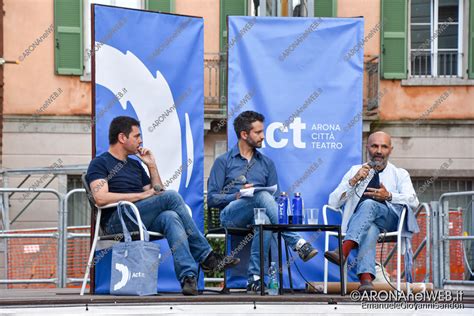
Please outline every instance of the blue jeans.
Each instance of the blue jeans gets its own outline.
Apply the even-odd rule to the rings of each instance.
[[[225,227],[246,227],[254,222],[254,208],[266,208],[265,220],[265,224],[278,224],[278,206],[273,196],[269,192],[262,191],[257,193],[252,197],[246,197],[235,200],[230,203],[221,211],[220,216],[221,224]],[[260,260],[259,251],[260,245],[259,234],[259,230],[256,228],[254,237],[252,241],[250,259],[248,273],[249,278],[260,273]],[[264,231],[264,252],[264,267],[268,267],[268,256],[272,234],[270,231]],[[293,250],[301,236],[293,232],[281,233],[284,239]]]
[[[204,261],[212,250],[209,244],[197,227],[193,219],[186,208],[185,203],[181,196],[176,191],[168,190],[160,194],[135,202],[140,214],[142,221],[148,230],[162,233],[167,239],[174,262],[174,266],[177,277],[181,283],[186,276],[197,276],[198,268],[198,263]],[[106,224],[106,233],[118,233],[122,232],[122,227],[117,212],[113,212]],[[137,228],[125,215],[124,217],[128,230],[136,230]],[[163,259],[167,254],[161,254]]]
[[[357,266],[357,275],[364,273],[370,273],[375,279],[375,265],[376,247],[378,236],[382,231],[392,232],[397,230],[399,221],[398,215],[385,204],[380,203],[371,199],[367,199],[359,204],[349,221],[347,231],[344,240],[351,240],[357,243],[359,248],[358,255],[356,260]]]

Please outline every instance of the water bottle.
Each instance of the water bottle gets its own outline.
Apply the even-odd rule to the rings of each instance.
[[[288,194],[285,192],[281,192],[281,193],[278,200],[278,212],[279,224],[288,224],[288,211],[289,201]]]
[[[292,206],[293,224],[302,224],[303,222],[303,200],[300,192],[295,192],[292,201]]]
[[[269,283],[268,294],[271,295],[278,295],[279,284],[278,283],[278,275],[277,271],[276,264],[275,262],[271,262],[271,265],[269,269],[269,279],[270,277]]]

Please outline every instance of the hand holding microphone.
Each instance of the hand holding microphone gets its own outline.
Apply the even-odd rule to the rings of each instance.
[[[253,187],[253,184],[247,183],[247,179],[246,179],[245,175],[241,175],[236,178],[237,182],[242,184],[242,186],[241,190],[243,189],[247,189]],[[238,199],[245,196],[249,196],[248,195],[242,194],[243,193],[239,190],[240,191],[236,193],[236,199]],[[252,195],[253,197],[253,193],[252,191]]]
[[[361,181],[362,181],[367,178],[369,174],[371,169],[373,169],[375,166],[375,162],[371,161],[363,165],[362,165],[362,166],[354,176],[349,180],[349,184],[352,186],[354,186]]]

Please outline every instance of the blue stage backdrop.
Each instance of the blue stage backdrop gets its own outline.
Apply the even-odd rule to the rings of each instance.
[[[199,227],[203,230],[203,158],[204,154],[203,135],[204,128],[203,105],[203,19],[199,18],[96,5],[94,14],[95,44],[95,70],[95,115],[94,119],[96,155],[102,154],[108,147],[108,127],[113,118],[124,114],[140,120],[143,146],[152,150],[164,185],[169,189],[178,190],[190,208],[194,219]],[[181,291],[179,283],[175,276],[171,252],[165,239],[160,242],[163,261],[159,268],[159,291]]]
[[[279,179],[279,189],[290,193],[301,192],[305,207],[321,208],[327,203],[329,194],[337,185],[351,165],[361,163],[362,127],[360,116],[362,112],[363,48],[359,44],[364,35],[363,18],[264,18],[229,16],[228,21],[228,109],[229,116],[228,133],[229,148],[238,141],[231,123],[241,111],[252,110],[263,113],[265,117],[265,144],[261,151],[275,161]],[[304,288],[304,280],[295,268],[295,263],[308,281],[323,281],[323,262],[324,234],[307,233],[303,236],[320,250],[318,256],[307,263],[303,263],[293,252],[292,276],[296,288]],[[330,281],[339,280],[339,269],[330,263]],[[242,285],[244,279],[232,278],[231,286]],[[331,248],[337,244],[335,239],[331,244]],[[283,286],[288,287],[287,277]]]

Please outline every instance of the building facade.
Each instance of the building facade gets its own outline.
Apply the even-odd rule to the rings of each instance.
[[[215,157],[227,150],[226,135],[226,15],[351,17],[363,15],[365,22],[364,53],[365,57],[364,108],[362,116],[365,135],[376,130],[385,130],[393,136],[394,149],[391,161],[410,172],[417,187],[422,201],[436,200],[441,192],[456,190],[472,190],[474,171],[474,0],[195,0],[0,0],[4,13],[0,27],[2,37],[1,52],[5,60],[20,60],[19,64],[4,64],[0,72],[1,88],[1,168],[49,167],[60,159],[63,165],[87,165],[91,157],[90,4],[97,3],[204,17],[205,79],[205,182]],[[41,196],[38,203],[43,211],[26,213],[14,223],[11,228],[55,227],[55,201]],[[60,181],[54,179],[50,185],[64,191],[80,185],[75,174]],[[14,218],[26,202],[17,200],[13,195],[10,218]],[[19,185],[24,177],[9,179],[9,186]],[[79,216],[74,224],[87,224],[87,217]],[[21,185],[26,188],[34,181],[33,177]]]

